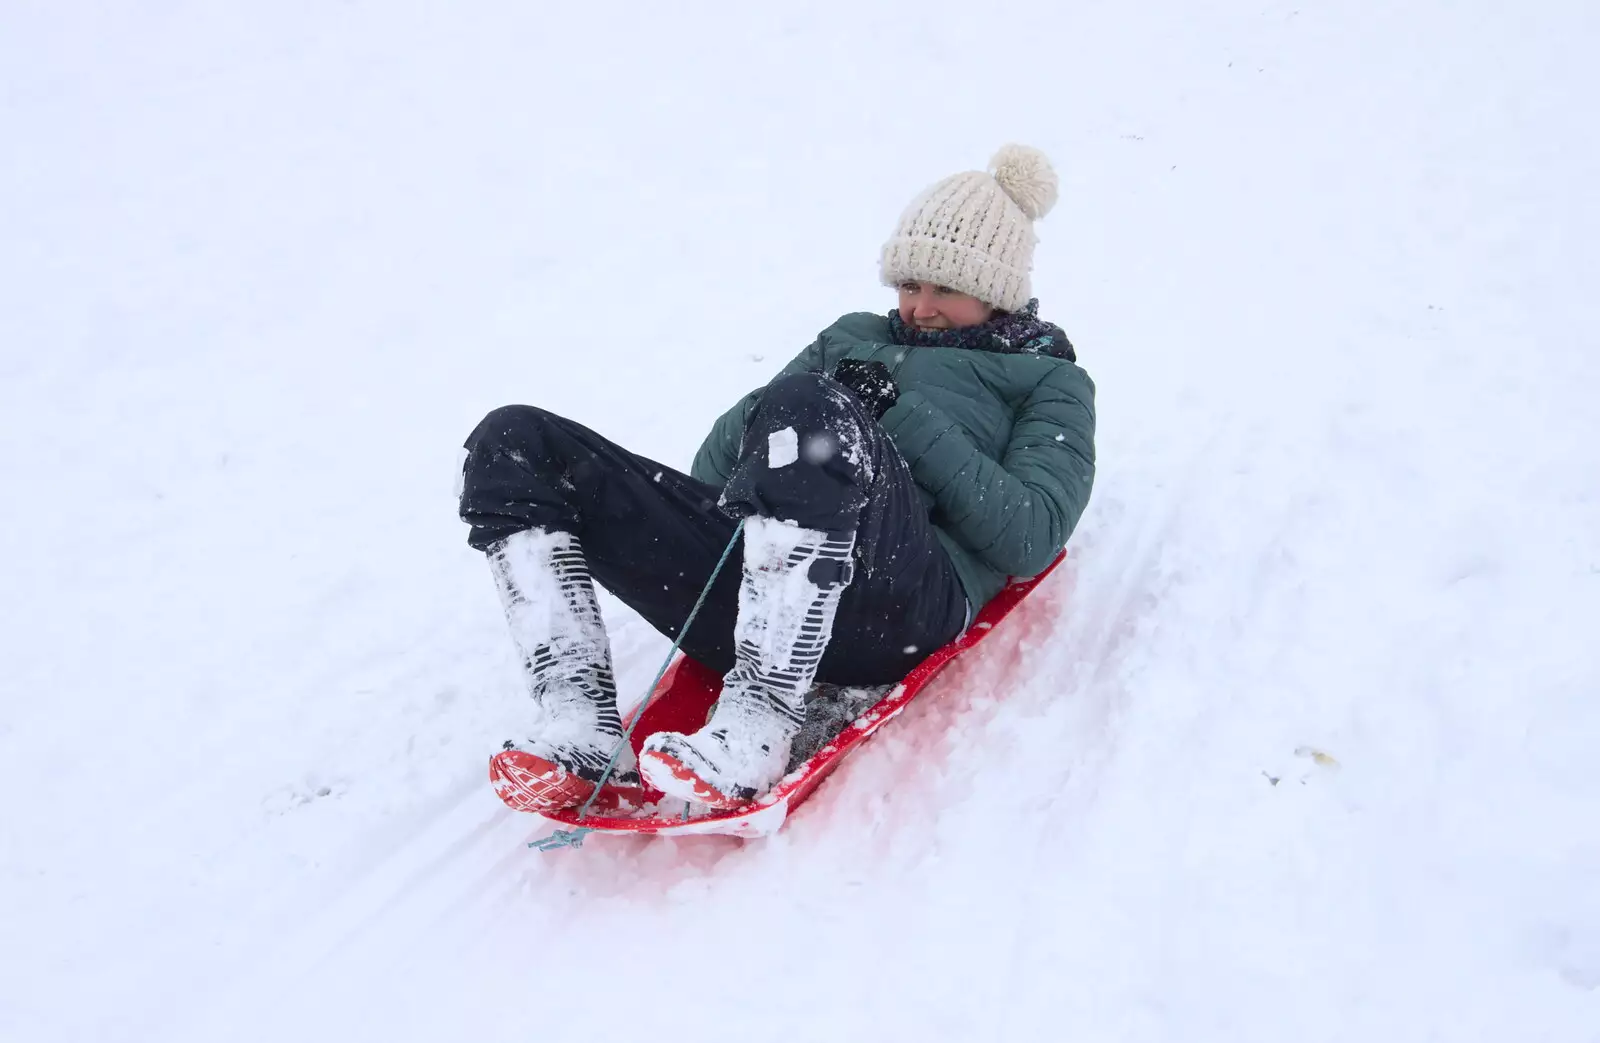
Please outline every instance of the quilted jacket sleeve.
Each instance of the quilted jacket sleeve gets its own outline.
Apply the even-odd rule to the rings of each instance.
[[[720,488],[726,485],[733,467],[737,460],[746,419],[759,394],[756,390],[748,394],[717,419],[693,459],[690,471],[692,477]]]
[[[995,460],[978,449],[963,429],[915,390],[904,393],[882,421],[907,461],[919,486],[933,494],[937,524],[988,565],[1009,576],[1028,577],[1042,571],[1065,545],[1089,500],[1095,469],[1094,385],[1085,371],[1064,361],[1051,368],[1020,404],[1003,458]]]

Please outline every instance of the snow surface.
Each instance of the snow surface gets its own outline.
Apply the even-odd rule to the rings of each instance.
[[[679,1039],[1600,1040],[1600,418],[1596,275],[1600,8],[1590,2],[1212,3],[965,5],[930,2],[708,5],[22,3],[0,10],[0,457],[4,694],[0,718],[0,1038],[7,1040],[584,1040],[635,1037],[662,1023]],[[503,617],[449,497],[459,442],[490,407],[533,401],[683,467],[716,414],[766,379],[840,312],[891,306],[876,280],[877,248],[912,194],[1014,139],[1045,149],[1060,167],[1063,200],[1042,225],[1035,287],[1100,386],[1099,482],[1065,569],[766,841],[592,839],[580,852],[529,852],[543,824],[499,806],[485,760],[527,713]],[[623,691],[643,689],[666,643],[608,600]]]

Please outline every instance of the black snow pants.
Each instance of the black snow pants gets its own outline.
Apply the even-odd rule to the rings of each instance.
[[[488,414],[466,441],[460,516],[472,526],[468,541],[480,551],[520,530],[538,527],[577,535],[594,579],[670,638],[676,636],[743,516],[777,517],[809,529],[856,532],[854,578],[842,595],[832,635],[816,678],[843,686],[895,683],[926,656],[958,635],[967,621],[967,601],[953,565],[936,536],[908,468],[888,436],[852,394],[832,379],[812,373],[781,377],[766,388],[746,423],[738,461],[723,490],[627,451],[583,426],[530,405],[505,406]],[[735,548],[681,648],[717,673],[731,669],[743,547]]]

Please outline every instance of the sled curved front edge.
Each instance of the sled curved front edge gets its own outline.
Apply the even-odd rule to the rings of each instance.
[[[656,806],[664,797],[651,790],[636,813],[626,814],[594,809],[580,819],[577,808],[544,813],[543,817],[569,827],[582,827],[598,832],[667,835],[719,834],[753,838],[777,832],[789,815],[836,768],[845,755],[900,713],[949,662],[984,639],[1066,557],[1064,552],[1036,577],[1007,584],[982,610],[975,621],[960,637],[930,655],[882,698],[758,800],[736,809],[722,810],[695,806],[688,817],[664,813]],[[632,737],[636,753],[647,736],[663,730],[691,732],[702,726],[720,692],[722,677],[693,659],[680,654],[668,669],[643,710]],[[612,804],[603,790],[599,806]]]

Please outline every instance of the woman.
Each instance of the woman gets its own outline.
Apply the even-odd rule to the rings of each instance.
[[[692,734],[664,732],[647,737],[638,765],[627,751],[615,777],[624,786],[646,781],[667,794],[724,808],[755,799],[783,775],[813,682],[887,685],[960,633],[1009,576],[1034,576],[1062,550],[1089,499],[1094,473],[1094,389],[1061,329],[1040,319],[1030,289],[1034,227],[1056,201],[1057,177],[1042,152],[1011,144],[995,155],[988,172],[961,172],[930,187],[909,206],[881,254],[881,280],[899,291],[896,311],[847,314],[829,327],[767,386],[751,393],[716,421],[687,475],[629,452],[586,428],[532,406],[509,406],[491,412],[469,437],[460,510],[473,546],[487,553],[540,718],[528,739],[505,744],[528,780],[518,805],[551,810],[580,804],[593,792],[622,736],[609,651],[592,581],[596,579],[667,636],[676,637],[719,559],[744,524],[733,554],[681,644],[688,654],[725,675],[722,695],[705,726]]]

